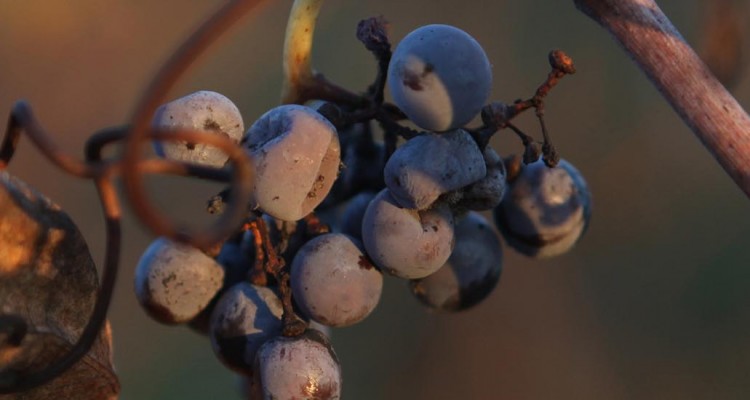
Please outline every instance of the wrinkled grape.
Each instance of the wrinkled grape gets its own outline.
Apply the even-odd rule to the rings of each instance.
[[[486,176],[485,162],[482,153],[473,138],[464,130],[458,129],[444,134],[424,134],[411,139],[395,151],[386,164],[384,172],[385,182],[392,195],[403,207],[422,210],[429,207],[440,195],[461,188]]]
[[[166,129],[184,129],[200,131],[209,131],[226,137],[238,144],[243,135],[244,127],[241,115],[237,107],[226,97],[218,93],[210,91],[199,91],[165,104],[158,108],[151,123],[155,128]],[[191,143],[184,141],[159,141],[154,143],[155,151],[161,156],[176,160],[216,167],[222,167],[228,159],[228,155],[218,148],[198,143]]]
[[[340,150],[337,132],[331,123],[311,108],[297,105],[283,105],[266,112],[251,126],[243,140],[243,144],[251,154],[255,168],[253,196],[253,204],[275,218],[287,221],[296,221],[308,214],[326,197],[337,176],[340,162]]]
[[[160,322],[167,324],[185,323],[197,316],[202,310],[206,308],[221,287],[224,279],[224,269],[213,259],[194,247],[170,241],[171,240],[161,237],[153,241],[142,256],[136,268],[135,279],[135,292],[140,303],[151,317]]]

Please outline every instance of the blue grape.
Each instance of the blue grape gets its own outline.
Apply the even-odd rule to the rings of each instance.
[[[409,283],[412,291],[421,302],[431,309],[438,311],[457,311],[469,308],[477,304],[486,298],[496,286],[501,275],[503,254],[499,238],[485,218],[480,213],[470,212],[456,224],[456,245],[447,262],[436,272],[422,279],[413,280]]]
[[[491,65],[483,49],[475,39],[465,32],[452,26],[435,24],[420,27],[403,38],[394,51],[389,66],[388,85],[395,104],[417,125],[426,130],[438,132],[461,128],[477,115],[488,98],[492,85]]]
[[[473,138],[464,130],[458,129],[444,134],[424,134],[411,139],[395,151],[386,164],[384,172],[385,182],[391,194],[402,207],[421,210],[431,206],[440,195],[463,187],[481,179],[486,176],[486,167],[482,153]]]
[[[505,193],[507,175],[504,163],[502,159],[489,145],[484,152],[484,157],[486,168],[486,173],[485,177],[469,185],[463,189],[462,196],[459,206],[470,210],[481,211],[490,210],[500,204]]]
[[[361,192],[348,201],[341,216],[339,225],[341,232],[359,240],[362,238],[362,221],[366,210],[370,202],[376,195],[376,193],[367,191],[368,192]]]
[[[210,336],[213,349],[220,360],[231,369],[244,374],[251,374],[253,361],[257,351],[263,343],[281,333],[283,308],[279,297],[271,288],[256,286],[246,282],[241,282],[231,287],[221,296],[212,313],[210,324]]]
[[[588,226],[591,213],[591,196],[586,183],[579,171],[565,160],[561,160],[556,168],[548,168],[541,159],[530,164],[523,165],[519,174],[511,183],[509,189],[500,205],[495,208],[494,213],[497,225],[510,246],[521,253],[531,257],[546,258],[565,253],[576,243]]]

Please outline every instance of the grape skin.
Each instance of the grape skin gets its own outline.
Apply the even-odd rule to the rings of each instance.
[[[411,139],[395,151],[386,164],[384,172],[385,183],[393,196],[403,207],[421,210],[428,208],[442,194],[461,188],[485,177],[487,171],[483,155],[473,138],[464,130],[459,129],[442,134],[424,134]]]
[[[434,24],[420,27],[403,38],[394,51],[389,65],[388,86],[396,105],[418,126],[428,131],[441,132],[462,127],[477,115],[489,96],[492,85],[491,65],[483,49],[475,39],[465,32],[455,27],[447,25]]]
[[[250,374],[255,355],[260,346],[268,340],[281,333],[283,308],[279,297],[271,288],[256,286],[246,282],[242,282],[233,286],[222,295],[217,303],[211,316],[210,327],[210,336],[213,349],[219,359],[231,369],[244,374]]]
[[[340,145],[335,127],[327,120],[311,108],[297,105],[282,105],[265,113],[251,126],[242,142],[251,156],[255,169],[253,196],[253,207],[258,207],[273,217],[287,221],[297,221],[315,209],[328,194],[337,176],[340,162]]]
[[[359,322],[368,316],[378,304],[381,295],[383,282],[382,275],[365,256],[362,244],[357,240],[343,234],[331,233],[319,236],[307,242],[299,251],[295,257],[291,267],[291,283],[294,299],[305,315],[326,326],[339,327],[349,326]]]
[[[561,160],[556,168],[548,168],[541,159],[533,163],[522,166],[520,173],[512,182],[502,202],[494,211],[495,220],[498,227],[510,246],[524,255],[537,258],[549,258],[565,253],[576,243],[588,226],[591,212],[591,196],[585,181],[579,171],[565,160]]]
[[[474,306],[486,298],[496,286],[500,278],[502,267],[503,254],[499,238],[485,218],[481,214],[471,211],[456,224],[456,245],[448,261],[436,272],[425,278],[411,281],[410,287],[417,298],[425,305],[434,311],[460,311]]]
[[[136,268],[135,279],[135,290],[137,299],[150,316],[159,322],[167,324],[187,323],[207,307],[222,285],[224,278],[224,270],[217,262],[196,248],[186,245],[173,242],[166,238],[160,237],[153,241],[142,256]]]
[[[199,131],[209,131],[226,137],[236,143],[243,137],[244,125],[239,109],[226,97],[218,93],[210,91],[199,91],[164,104],[156,110],[152,123],[153,128],[166,129],[185,129]],[[159,141],[154,143],[155,151],[159,155],[170,159],[220,168],[227,162],[228,156],[220,149],[203,144],[189,143],[185,141]]]
[[[341,217],[340,228],[340,232],[362,241],[362,221],[366,210],[370,202],[376,195],[376,193],[367,191],[369,192],[362,192],[353,197],[347,204]]]
[[[503,198],[506,188],[506,179],[507,175],[504,163],[502,159],[489,145],[484,152],[484,156],[486,168],[486,173],[485,177],[471,184],[463,190],[462,198],[460,201],[460,206],[471,210],[480,211],[490,210],[499,205]]]
[[[257,372],[251,381],[251,398],[257,399],[276,400],[308,399],[331,400],[340,399],[342,383],[340,363],[327,338],[316,330],[308,329],[304,334],[294,337],[278,336],[267,342],[259,349],[255,361],[254,368]]]
[[[362,229],[363,242],[367,253],[376,265],[384,271],[396,276],[408,279],[422,278],[434,272],[446,262],[452,251],[454,243],[454,223],[453,214],[447,206],[440,205],[428,210],[420,211],[401,207],[390,193],[389,189],[383,189],[370,203],[363,218]]]

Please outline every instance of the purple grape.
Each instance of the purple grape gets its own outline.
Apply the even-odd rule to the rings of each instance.
[[[136,268],[135,279],[135,290],[138,301],[151,317],[160,322],[167,324],[185,323],[196,317],[201,311],[205,309],[220,289],[224,278],[224,269],[213,259],[194,247],[173,242],[165,238],[156,238],[143,254]]]
[[[311,108],[297,105],[283,105],[266,112],[250,127],[243,141],[253,160],[255,171],[253,198],[253,204],[275,218],[287,221],[296,221],[308,214],[323,201],[337,177],[340,163],[340,147],[335,127],[327,120]]]
[[[511,183],[509,189],[500,205],[494,209],[495,222],[510,246],[523,254],[531,257],[544,258],[552,257],[567,252],[577,241],[586,229],[590,219],[591,195],[580,172],[565,160],[561,160],[556,168],[548,168],[540,158],[534,163],[523,165],[519,174]]]
[[[387,189],[383,189],[370,203],[363,218],[362,231],[363,242],[367,253],[376,265],[384,271],[396,276],[408,279],[422,278],[436,271],[446,262],[452,251],[454,243],[454,222],[452,213],[447,206],[440,204],[429,210],[420,211],[401,207]]]
[[[487,297],[496,286],[501,275],[503,254],[499,239],[487,221],[480,213],[470,212],[456,224],[456,245],[448,261],[436,272],[425,278],[411,281],[410,286],[412,291],[423,304],[436,311],[457,311],[466,309],[477,304]]]
[[[429,207],[442,194],[461,188],[485,177],[486,171],[485,162],[482,153],[474,140],[465,130],[458,129],[442,134],[424,134],[411,139],[395,151],[386,164],[384,172],[385,182],[393,197],[404,207],[421,210]]]
[[[393,53],[389,66],[388,85],[395,103],[414,123],[425,130],[438,132],[461,128],[478,114],[488,97],[492,86],[492,77],[491,66],[485,52],[476,40],[464,31],[448,25],[426,25],[415,30],[402,39]]]
[[[486,168],[486,173],[485,177],[471,184],[463,190],[460,206],[471,210],[480,211],[490,210],[497,206],[501,202],[505,192],[506,186],[506,172],[504,163],[502,159],[489,145],[484,152],[484,157]]]
[[[342,380],[340,364],[327,338],[316,330],[309,329],[300,336],[292,337],[277,336],[265,343],[259,350],[256,357],[254,368],[256,373],[251,380],[251,398],[270,400],[312,399],[323,400],[331,400],[340,399],[341,395]]]
[[[233,286],[221,296],[212,313],[210,324],[210,336],[213,349],[220,360],[231,369],[244,374],[250,374],[254,358],[257,351],[264,342],[281,333],[283,308],[279,297],[271,288],[256,286],[246,282],[242,282]]]
[[[340,219],[340,230],[341,232],[359,240],[362,238],[362,221],[366,210],[370,202],[377,194],[373,192],[361,192],[349,200]]]
[[[227,137],[236,143],[243,137],[244,125],[240,112],[231,100],[218,93],[210,91],[199,91],[162,105],[156,112],[152,124],[155,128],[166,129],[176,129],[203,130]],[[176,160],[216,167],[222,167],[229,157],[221,150],[217,148],[198,143],[189,143],[185,141],[154,142],[155,150],[160,156]]]
[[[368,259],[360,242],[346,235],[337,233],[329,233],[317,237],[309,241],[297,252],[291,267],[291,285],[295,301],[303,313],[321,324],[334,327],[346,327],[361,321],[373,311],[380,299],[383,281],[382,275]]]

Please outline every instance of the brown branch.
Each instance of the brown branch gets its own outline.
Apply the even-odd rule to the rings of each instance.
[[[750,197],[750,117],[734,98],[713,75],[664,14],[654,0],[574,0],[577,8],[608,30],[645,73],[652,82],[740,188]]]

